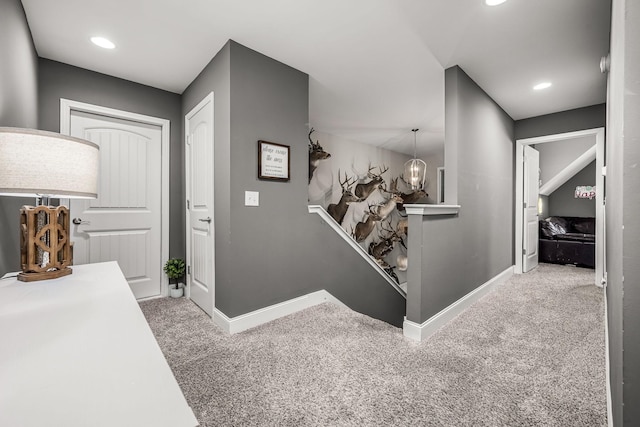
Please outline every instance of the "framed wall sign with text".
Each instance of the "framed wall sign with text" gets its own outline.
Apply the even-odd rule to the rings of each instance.
[[[285,145],[259,140],[258,143],[258,174],[259,179],[275,180],[286,181],[290,181],[290,147]]]

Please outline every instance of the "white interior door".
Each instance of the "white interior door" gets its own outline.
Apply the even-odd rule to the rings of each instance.
[[[187,230],[188,289],[190,298],[211,317],[213,312],[215,294],[214,281],[214,186],[213,173],[214,159],[213,114],[213,92],[185,116],[186,150],[186,158]]]
[[[117,261],[137,299],[160,295],[162,279],[161,238],[162,143],[160,127],[86,112],[70,111],[70,135],[88,139],[100,146],[100,168],[98,187],[98,198],[94,200],[70,200],[70,214],[79,224],[72,224],[71,239],[74,243],[74,264],[82,264],[109,261]]]
[[[523,241],[523,272],[529,271],[538,265],[538,233],[539,235],[538,214],[539,182],[539,152],[530,146],[524,146],[524,197],[523,216],[524,220]]]

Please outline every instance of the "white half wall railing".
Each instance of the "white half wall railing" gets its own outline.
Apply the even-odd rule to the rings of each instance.
[[[367,262],[395,289],[406,299],[407,294],[396,281],[387,274],[382,267],[380,267],[364,248],[363,248],[353,239],[349,233],[342,228],[328,213],[321,205],[308,205],[308,209],[309,213],[317,214],[341,237]]]
[[[429,286],[434,284],[429,272],[424,265],[424,253],[427,246],[424,235],[425,223],[431,219],[454,218],[460,213],[460,205],[431,204],[409,204],[404,206],[409,220],[408,237],[408,260],[409,268],[407,272],[407,308],[405,320],[403,324],[404,335],[418,341],[425,339],[432,333],[451,319],[467,306],[466,304],[456,304],[456,308],[446,309],[447,314],[437,315],[421,324],[422,316],[422,302],[428,298]]]

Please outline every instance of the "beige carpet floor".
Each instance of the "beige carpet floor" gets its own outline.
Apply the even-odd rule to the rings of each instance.
[[[202,426],[587,426],[606,426],[605,356],[602,290],[593,285],[593,270],[542,264],[530,274],[516,276],[467,310],[425,342],[415,343],[405,338],[400,330],[385,323],[328,303],[305,310],[233,336],[222,333],[201,310],[186,299],[157,299],[140,304],[189,404]]]

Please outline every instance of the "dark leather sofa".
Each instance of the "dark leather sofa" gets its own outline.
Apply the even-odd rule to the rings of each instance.
[[[539,221],[540,226],[539,241],[539,262],[562,264],[571,264],[582,267],[595,268],[595,218],[567,217],[554,216]]]

